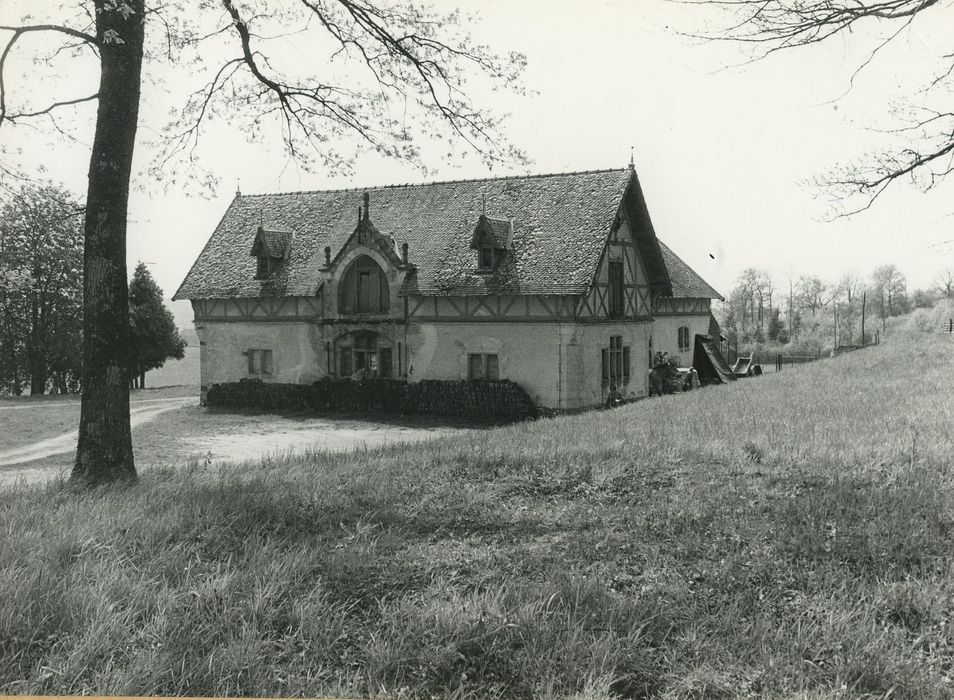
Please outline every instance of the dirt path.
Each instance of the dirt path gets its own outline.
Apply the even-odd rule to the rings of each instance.
[[[61,402],[57,403],[49,402],[41,402],[13,405],[3,405],[0,402],[0,411],[5,410],[34,410],[55,407],[74,407],[79,408],[80,404],[79,400],[69,402]],[[131,399],[130,404],[139,404],[166,403],[184,400],[180,397],[174,397],[172,398],[140,399]]]
[[[198,396],[135,401],[131,407],[131,422],[134,429],[165,413],[162,418],[133,436],[137,457],[137,467],[144,468],[157,465],[186,464],[192,459],[211,467],[219,468],[229,464],[312,451],[339,452],[404,443],[414,443],[461,433],[468,429],[443,426],[418,426],[349,419],[313,418],[293,420],[277,416],[210,415],[198,406]],[[56,476],[67,475],[71,467],[69,453],[74,451],[78,433],[74,430],[0,453],[0,488],[21,484],[39,483]]]
[[[74,450],[79,432],[74,430],[26,446],[0,452],[0,467],[22,464],[42,459]],[[188,398],[158,399],[136,402],[130,411],[130,421],[133,428],[146,422],[165,412],[197,403],[197,397]],[[6,407],[6,410],[18,410],[22,407]],[[37,408],[31,406],[23,408]]]

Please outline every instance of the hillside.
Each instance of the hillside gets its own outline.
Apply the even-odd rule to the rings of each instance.
[[[954,643],[954,536],[952,336],[925,335],[727,386],[642,402],[624,408],[526,424],[421,445],[269,462],[237,468],[226,477],[204,472],[201,466],[148,473],[130,490],[76,496],[58,486],[0,494],[0,692],[33,694],[346,695],[493,697],[734,697],[738,696],[951,697]]]

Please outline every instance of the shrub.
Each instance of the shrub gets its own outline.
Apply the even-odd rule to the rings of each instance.
[[[536,416],[536,410],[530,398],[520,386],[510,381],[454,381],[426,380],[411,384],[399,380],[379,379],[360,381],[323,379],[311,385],[266,383],[258,379],[211,385],[206,400],[208,405],[227,408],[248,408],[269,411],[307,411],[326,413],[412,414],[460,418],[496,423],[517,421]]]

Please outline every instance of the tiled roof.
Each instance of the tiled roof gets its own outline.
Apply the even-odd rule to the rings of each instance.
[[[673,297],[692,298],[706,298],[723,300],[722,296],[704,280],[687,264],[663,243],[657,239],[672,286]]]
[[[354,230],[364,190],[370,194],[370,219],[382,234],[392,234],[398,244],[409,243],[409,261],[417,267],[405,281],[405,293],[445,294],[543,293],[566,294],[583,293],[591,282],[606,238],[627,192],[625,206],[641,240],[640,249],[649,251],[650,278],[669,291],[664,271],[653,265],[652,252],[662,261],[634,172],[628,169],[381,187],[377,188],[236,196],[177,292],[175,299],[272,295],[312,295],[318,290],[326,245],[336,254]],[[514,224],[512,248],[500,261],[493,275],[476,275],[476,258],[469,245],[481,212],[488,210],[509,227],[511,217]],[[267,281],[254,280],[255,260],[247,254],[260,222],[268,229],[294,231],[294,244],[282,270]]]
[[[260,243],[264,248],[264,255],[268,257],[282,258],[286,257],[292,241],[292,232],[264,229],[260,227],[251,251],[251,255],[258,255],[260,251],[256,251],[256,244]]]
[[[504,249],[509,248],[511,231],[511,222],[508,220],[486,217],[495,247]]]

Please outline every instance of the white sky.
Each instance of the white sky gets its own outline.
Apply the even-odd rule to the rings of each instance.
[[[496,91],[477,97],[509,115],[505,132],[534,162],[515,174],[625,167],[634,148],[636,165],[658,236],[725,295],[744,267],[768,269],[780,287],[799,274],[816,274],[831,281],[849,271],[865,277],[877,264],[894,263],[907,275],[910,288],[928,286],[938,271],[954,264],[954,178],[927,194],[910,185],[890,188],[870,210],[846,219],[826,220],[826,200],[809,182],[833,165],[865,158],[889,137],[877,131],[899,125],[891,107],[915,97],[937,66],[933,59],[952,50],[954,7],[932,9],[919,18],[850,83],[853,71],[876,44],[878,33],[859,31],[821,46],[796,50],[733,69],[749,55],[736,44],[702,42],[679,35],[714,28],[711,16],[665,0],[483,0],[466,5],[481,14],[473,36],[499,51],[520,50],[528,57],[525,85],[537,94],[523,98]],[[169,297],[173,294],[228,205],[240,180],[243,193],[365,186],[510,174],[499,169],[489,174],[476,157],[455,165],[432,155],[425,164],[435,173],[426,177],[409,165],[365,155],[349,178],[303,173],[264,148],[250,148],[220,120],[201,147],[205,163],[222,178],[212,198],[191,197],[187,187],[163,188],[140,178],[130,206],[129,263],[145,260]],[[80,195],[84,192],[89,153],[83,146],[50,139],[28,128],[2,128],[0,140],[23,149],[22,162],[44,165],[47,177],[62,181]],[[38,100],[36,86],[67,83],[70,97],[95,92],[95,71],[64,59],[51,75],[45,67],[32,67],[25,83],[8,76],[9,104],[30,85],[30,99]],[[175,67],[159,74],[168,96],[157,86],[144,86],[144,122],[154,122],[182,93]],[[59,116],[79,121],[78,139],[92,140],[92,107]],[[0,17],[10,20],[15,0],[0,0]],[[174,308],[181,325],[192,317],[185,301]],[[24,41],[14,50],[25,58],[31,47]],[[54,2],[30,2],[31,11],[41,8]],[[142,147],[136,155],[144,162],[148,155]],[[457,3],[443,0],[437,5],[451,8]]]

